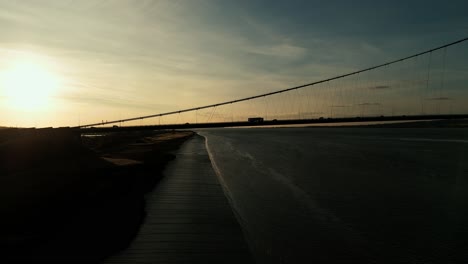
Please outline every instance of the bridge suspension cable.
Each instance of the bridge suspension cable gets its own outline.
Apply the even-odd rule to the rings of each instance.
[[[196,111],[209,108],[215,108],[220,106],[232,104],[255,99],[283,93],[290,91],[295,90],[319,84],[324,83],[358,74],[366,72],[391,65],[427,54],[432,54],[432,52],[439,50],[467,41],[468,37],[462,39],[431,49],[418,53],[402,58],[374,66],[352,72],[321,80],[297,86],[275,91],[253,96],[238,99],[219,103],[196,107],[174,111],[130,118],[109,121],[76,126],[75,128],[83,128],[95,126],[113,124],[134,121],[157,117],[183,113],[187,112]]]

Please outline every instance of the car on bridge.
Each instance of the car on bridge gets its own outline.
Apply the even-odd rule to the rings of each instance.
[[[248,118],[248,122],[251,123],[261,123],[265,120],[264,119],[263,117],[250,117],[252,118]]]

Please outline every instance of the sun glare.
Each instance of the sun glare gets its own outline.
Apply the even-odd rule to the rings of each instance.
[[[46,64],[42,64],[36,61],[22,59],[15,62],[2,72],[0,73],[1,83],[0,89],[9,107],[17,110],[30,111],[35,111],[45,109],[50,106],[52,96],[56,93],[59,85],[59,79],[46,66]]]

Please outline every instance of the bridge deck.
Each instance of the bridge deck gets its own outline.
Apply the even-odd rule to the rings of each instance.
[[[156,188],[148,197],[148,215],[137,237],[130,247],[119,255],[110,258],[105,263],[250,263],[252,259],[240,227],[235,217],[212,168],[202,137],[196,136],[186,142],[177,153],[177,159],[169,165],[165,172],[165,177]]]

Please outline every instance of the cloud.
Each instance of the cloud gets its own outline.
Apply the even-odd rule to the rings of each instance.
[[[382,105],[379,103],[375,103],[366,102],[357,104],[359,106],[378,106]]]
[[[303,57],[307,54],[307,49],[297,46],[289,44],[276,44],[278,45],[266,46],[259,46],[247,47],[247,52],[266,56],[274,57],[282,59],[298,59]]]
[[[148,103],[143,103],[136,101],[129,100],[123,99],[114,99],[102,97],[98,97],[86,96],[82,95],[76,96],[68,95],[70,96],[65,96],[55,97],[58,99],[74,103],[87,104],[91,106],[97,106],[97,105],[123,109],[129,108],[132,109],[148,110],[156,112],[160,111],[163,109],[167,109],[171,106],[166,104]]]
[[[301,112],[301,115],[314,115],[325,114],[325,112],[319,111],[312,111],[310,112]]]
[[[389,89],[392,87],[388,85],[379,85],[377,86],[373,86],[368,89],[378,89],[376,90],[383,89]]]
[[[435,97],[433,98],[429,98],[426,100],[437,100],[441,101],[448,100],[453,100],[451,98],[447,97]]]

